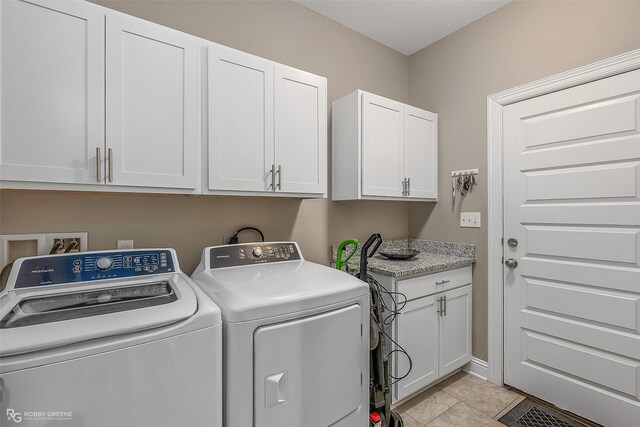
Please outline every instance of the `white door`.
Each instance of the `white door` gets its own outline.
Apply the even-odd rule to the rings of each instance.
[[[504,239],[504,257],[519,262],[516,268],[504,268],[505,383],[607,426],[637,426],[640,414],[640,70],[542,96],[508,106],[504,110]],[[508,238],[518,239],[517,247],[508,246]]]
[[[325,78],[277,64],[275,71],[275,156],[277,175],[276,191],[292,193],[304,193],[321,194],[326,193],[327,183],[327,82]]]
[[[472,339],[471,323],[472,307],[472,290],[471,285],[469,285],[446,292],[437,298],[442,298],[441,303],[441,311],[439,319],[439,376],[442,377],[458,369],[470,361],[472,357],[471,349]]]
[[[198,185],[197,151],[198,147],[198,50],[196,38],[155,24],[124,15],[115,13],[107,15],[106,71],[107,139],[107,181],[116,185],[194,189]]]
[[[363,135],[362,152],[362,194],[366,196],[378,196],[403,197],[404,165],[404,104],[368,93],[363,93],[362,98],[363,107],[362,128]]]
[[[0,6],[1,120],[0,179],[6,180],[85,184],[95,184],[103,180],[97,174],[97,149],[104,151],[104,12],[100,7],[84,2],[1,0]]]
[[[398,316],[396,322],[398,343],[407,353],[411,359],[411,364],[405,354],[397,351],[393,358],[396,362],[394,378],[402,378],[397,383],[397,400],[401,400],[436,380],[439,376],[438,369],[438,310],[436,296],[427,296],[407,302],[404,308]]]
[[[249,191],[272,191],[275,178],[272,172],[275,168],[274,161],[273,63],[264,59],[238,51],[220,46],[210,45],[208,49],[209,125],[208,161],[209,189],[214,190]]]
[[[254,426],[259,427],[302,426],[309,427],[323,427],[333,425],[357,413],[360,406],[368,404],[362,400],[366,371],[363,372],[362,359],[363,342],[362,337],[362,313],[360,305],[355,304],[344,308],[321,314],[258,328],[254,335]],[[344,425],[357,425],[352,422]]]
[[[405,175],[408,180],[408,197],[412,198],[431,199],[437,199],[437,168],[438,164],[437,151],[437,115],[411,106],[405,106],[405,164],[406,170]]]

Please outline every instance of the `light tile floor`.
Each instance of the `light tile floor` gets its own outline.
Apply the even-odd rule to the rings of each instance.
[[[524,396],[495,385],[464,372],[460,372],[418,395],[396,408],[401,414],[404,421],[405,427],[443,427],[447,426],[464,427],[505,426],[497,421],[497,420],[523,400]]]

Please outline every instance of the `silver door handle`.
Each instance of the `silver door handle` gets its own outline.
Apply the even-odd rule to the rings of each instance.
[[[101,181],[101,151],[100,147],[96,147],[96,180],[99,184]]]
[[[442,285],[450,282],[450,280],[443,280],[439,282],[436,282],[436,285]]]
[[[113,182],[113,153],[112,148],[108,148],[108,180],[109,182]]]
[[[517,267],[518,265],[518,261],[512,258],[508,259],[503,263],[507,266],[507,267],[512,269]]]
[[[407,178],[407,196],[410,196],[410,178]]]
[[[278,174],[278,181],[277,188],[278,190],[282,190],[281,185],[282,172],[282,168],[281,165],[278,165],[277,176]],[[275,192],[275,189],[274,190]]]

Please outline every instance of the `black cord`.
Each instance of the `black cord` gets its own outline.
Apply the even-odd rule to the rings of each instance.
[[[229,243],[230,244],[238,244],[239,240],[238,236],[242,231],[251,230],[256,231],[260,235],[262,243],[263,241],[264,243],[265,239],[263,232],[259,229],[255,227],[250,226],[246,226],[241,228],[236,231],[234,235],[230,238]]]
[[[391,384],[394,384],[408,376],[412,369],[413,363],[411,358],[406,350],[386,332],[385,327],[391,325],[396,318],[407,304],[407,298],[405,294],[398,292],[390,292],[376,281],[372,276],[368,275],[367,279],[372,291],[377,294],[376,300],[380,302],[382,313],[386,310],[391,313],[383,318],[383,325],[378,325],[378,329],[382,332],[383,336],[391,342],[396,348],[387,353],[386,357],[387,359],[394,353],[404,354],[407,358],[409,365],[407,372],[403,376],[396,377],[389,373],[392,380]],[[377,320],[373,314],[374,311],[370,312],[371,320],[377,324]],[[387,302],[383,296],[388,296],[389,304]],[[379,307],[372,307],[376,309]]]

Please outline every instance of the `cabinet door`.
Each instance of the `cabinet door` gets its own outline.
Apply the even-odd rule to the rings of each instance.
[[[414,107],[405,106],[405,155],[406,177],[410,180],[408,198],[437,199],[437,115]]]
[[[274,164],[273,101],[273,63],[249,54],[220,46],[209,45],[208,50],[208,69],[209,111],[208,174],[209,190],[256,191],[273,191],[272,184],[274,178],[271,173]]]
[[[291,193],[306,193],[325,194],[327,186],[327,82],[325,78],[281,65],[275,65],[275,162],[278,173],[276,190]]]
[[[107,56],[106,93],[107,116],[108,182],[117,185],[192,189],[197,187],[198,111],[198,50],[196,38],[155,24],[124,15],[107,14]]]
[[[363,106],[362,129],[362,194],[366,196],[403,197],[404,163],[404,104],[365,92],[362,99]]]
[[[1,120],[0,179],[5,180],[84,184],[95,184],[103,180],[97,176],[96,157],[97,147],[104,151],[104,13],[101,8],[86,2],[1,0],[0,5]]]
[[[397,342],[408,354],[411,359],[412,364],[410,372],[408,358],[401,352],[394,352],[395,370],[394,377],[401,377],[408,373],[406,377],[397,382],[397,399],[400,400],[419,390],[439,378],[438,367],[438,316],[435,296],[428,296],[408,302],[397,318]]]
[[[470,361],[472,357],[471,350],[471,330],[472,296],[471,285],[456,289],[440,294],[444,299],[443,304],[445,309],[440,318],[439,334],[440,338],[439,350],[440,348],[439,366],[440,376],[443,376],[461,367]]]

